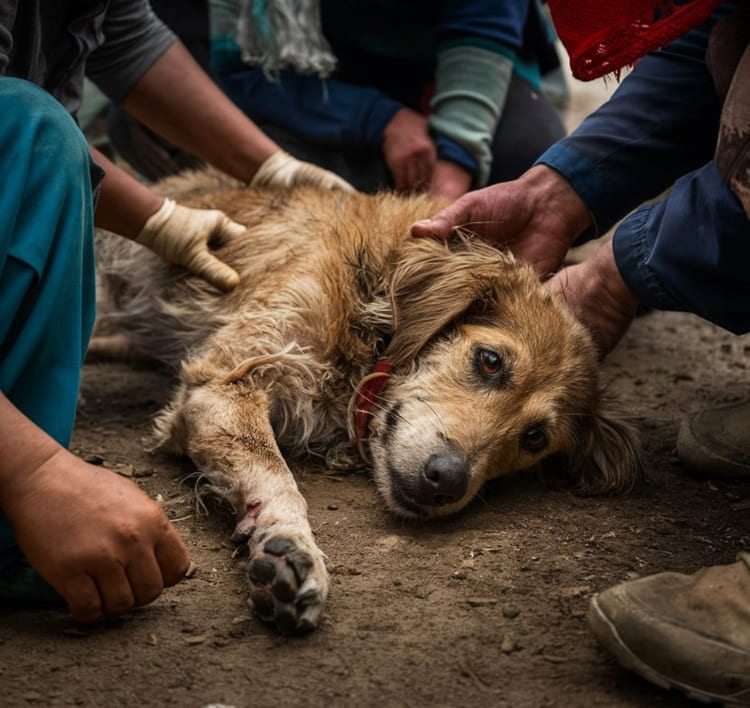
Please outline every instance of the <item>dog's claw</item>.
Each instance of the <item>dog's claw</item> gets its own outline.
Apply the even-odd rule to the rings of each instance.
[[[309,552],[292,539],[282,536],[273,536],[266,543],[256,543],[248,569],[248,573],[252,588],[250,598],[258,617],[265,621],[273,621],[282,634],[292,634],[311,630],[317,625],[326,596],[327,577],[321,556],[317,565]]]

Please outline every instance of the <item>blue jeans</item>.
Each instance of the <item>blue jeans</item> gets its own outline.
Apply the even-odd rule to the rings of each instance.
[[[62,445],[69,445],[75,418],[81,367],[95,317],[95,280],[94,276],[92,164],[84,137],[69,114],[46,92],[27,81],[4,77],[0,79],[0,167],[3,187],[0,191],[0,390],[19,410]],[[7,519],[0,512],[0,570],[21,558]]]

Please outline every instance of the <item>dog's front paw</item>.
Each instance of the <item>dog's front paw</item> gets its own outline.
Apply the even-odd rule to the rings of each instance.
[[[247,570],[252,587],[250,595],[256,614],[263,620],[274,622],[280,633],[290,634],[308,631],[317,626],[328,593],[328,577],[322,553],[314,543],[293,539],[294,534],[288,535],[270,533],[251,549],[251,559]]]

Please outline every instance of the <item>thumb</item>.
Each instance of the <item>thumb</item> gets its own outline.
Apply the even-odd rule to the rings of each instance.
[[[185,266],[192,272],[224,292],[230,291],[238,285],[240,281],[240,277],[236,271],[213,255],[205,248],[194,255],[190,262]]]
[[[458,199],[429,218],[415,222],[411,228],[411,235],[418,238],[429,237],[447,240],[453,236],[456,228],[464,226],[472,221],[472,207],[473,201],[470,193]]]
[[[421,220],[414,223],[411,228],[411,236],[419,238],[434,238],[448,240],[453,234],[454,226],[463,222],[462,218],[454,216],[451,212],[451,206],[439,212],[430,218]]]

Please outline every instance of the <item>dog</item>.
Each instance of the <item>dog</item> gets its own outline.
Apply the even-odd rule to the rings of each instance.
[[[242,283],[227,295],[124,239],[102,234],[97,237],[98,269],[110,303],[106,320],[119,326],[133,350],[178,368],[180,387],[154,424],[159,447],[189,457],[213,491],[230,502],[237,515],[234,540],[249,543],[250,596],[257,615],[289,634],[317,626],[330,588],[324,558],[314,539],[302,498],[285,459],[322,454],[330,466],[356,467],[366,455],[380,496],[391,511],[405,518],[443,517],[463,509],[488,479],[533,467],[554,456],[564,461],[557,464],[583,493],[614,493],[629,489],[640,475],[637,439],[629,424],[608,411],[598,383],[596,354],[588,333],[563,304],[546,293],[533,269],[485,243],[464,235],[447,242],[409,237],[410,224],[435,212],[437,204],[424,196],[367,195],[299,188],[284,191],[252,190],[209,170],[167,178],[156,189],[192,207],[220,209],[248,228],[243,237],[217,245],[217,255],[240,273]]]

